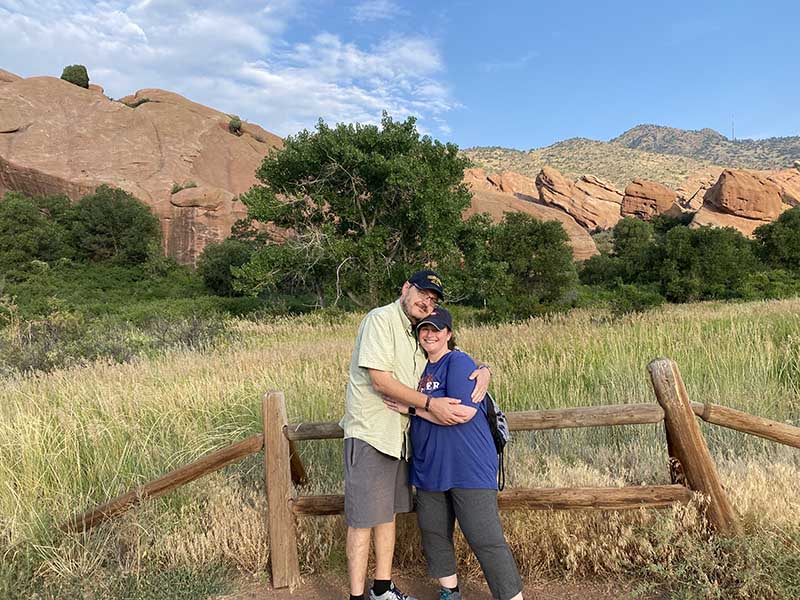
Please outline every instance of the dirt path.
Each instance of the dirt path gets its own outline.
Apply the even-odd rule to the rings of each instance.
[[[327,574],[304,578],[303,585],[292,592],[285,590],[272,590],[269,586],[262,583],[245,583],[237,593],[217,597],[213,600],[347,600],[348,596],[346,579],[343,575]],[[644,600],[663,600],[667,596],[659,594],[636,595],[633,585],[625,585],[617,582],[603,583],[574,583],[530,582],[525,585],[524,595],[527,600],[623,600],[638,598]],[[416,596],[421,600],[436,600],[438,588],[426,579],[402,577],[395,580],[399,588],[405,592]],[[479,584],[470,582],[462,585],[463,597],[469,600],[493,600],[484,582]]]

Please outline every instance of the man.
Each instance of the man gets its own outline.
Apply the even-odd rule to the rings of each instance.
[[[470,411],[453,398],[432,398],[415,390],[427,360],[417,341],[413,327],[434,310],[444,295],[442,282],[435,272],[427,270],[415,273],[403,285],[400,297],[391,304],[372,310],[360,324],[350,365],[344,416],[340,424],[344,430],[345,518],[347,525],[347,553],[351,600],[366,600],[364,593],[371,536],[374,536],[375,558],[375,577],[368,600],[416,600],[396,589],[391,579],[395,538],[395,514],[412,510],[412,497],[408,477],[408,417],[389,410],[383,403],[384,394],[420,410],[427,410],[444,424],[465,423]],[[480,368],[469,377],[478,381],[472,399],[479,402],[487,390],[490,377],[488,369]]]

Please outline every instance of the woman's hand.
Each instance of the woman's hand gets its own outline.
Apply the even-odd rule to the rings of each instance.
[[[478,403],[482,401],[488,390],[489,383],[491,378],[491,373],[488,367],[484,366],[473,371],[469,378],[471,380],[476,380],[476,386],[472,393],[471,397],[472,403]]]
[[[384,404],[391,410],[398,413],[403,414],[408,414],[409,408],[408,406],[400,403],[385,395],[383,397]]]

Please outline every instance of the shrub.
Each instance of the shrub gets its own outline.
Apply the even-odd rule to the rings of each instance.
[[[18,193],[8,193],[0,204],[0,267],[7,272],[25,268],[33,260],[48,262],[72,255],[67,241],[67,227],[69,220],[69,200],[62,196],[30,198]]]
[[[489,255],[490,261],[496,265],[501,264],[505,266],[504,278],[496,278],[497,286],[490,292],[486,302],[492,317],[496,319],[520,319],[558,308],[566,308],[575,292],[577,277],[568,236],[559,222],[541,222],[524,213],[507,213],[501,223],[497,225],[491,237]]]
[[[89,89],[89,78],[87,70],[84,65],[71,65],[64,67],[61,78],[61,79],[80,87]]]
[[[231,115],[228,126],[230,132],[236,135],[241,135],[242,123],[241,118],[237,115]]]
[[[198,272],[202,278],[206,288],[216,295],[229,297],[243,295],[234,288],[234,276],[231,268],[240,267],[249,261],[253,252],[252,245],[245,242],[229,238],[218,244],[211,244],[205,247],[198,261]]]
[[[658,276],[663,294],[668,300],[676,302],[688,302],[697,300],[738,298],[744,296],[744,285],[748,277],[759,268],[758,262],[753,253],[750,241],[733,228],[722,228],[702,227],[698,229],[690,229],[686,227],[676,227],[668,231],[658,257]]]
[[[759,227],[754,231],[755,241],[755,249],[758,255],[765,264],[775,268],[785,269],[800,276],[800,207],[795,207],[782,213],[776,221]]]
[[[616,316],[620,316],[633,313],[638,313],[647,311],[662,305],[665,301],[664,297],[651,287],[626,284],[622,284],[616,288],[611,305],[612,314]]]
[[[149,255],[149,249],[153,246],[152,242],[160,240],[161,232],[158,219],[146,205],[124,190],[102,185],[93,194],[82,197],[75,207],[71,236],[73,245],[81,258],[92,261],[113,260],[129,264],[145,262]]]

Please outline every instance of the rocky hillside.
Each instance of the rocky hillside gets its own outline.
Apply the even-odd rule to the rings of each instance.
[[[464,154],[473,160],[476,166],[491,172],[514,171],[534,179],[544,166],[554,167],[572,180],[586,174],[593,175],[623,188],[633,179],[646,179],[672,187],[676,186],[691,174],[714,165],[709,162],[681,156],[657,153],[628,148],[622,145],[579,138],[573,138],[544,148],[524,151],[495,147],[478,147],[464,150]]]
[[[697,131],[685,130],[655,125],[639,125],[614,138],[610,142],[632,149],[655,153],[681,156],[741,169],[773,170],[792,166],[794,161],[800,159],[800,136],[771,138],[759,140],[731,140],[718,132],[708,128]]]
[[[34,77],[23,79],[2,70],[0,74],[0,195],[11,189],[33,195],[66,194],[74,200],[105,183],[124,189],[149,205],[161,221],[166,253],[184,263],[194,263],[205,245],[228,237],[232,224],[248,212],[236,197],[255,184],[255,171],[270,149],[282,145],[282,139],[254,124],[244,123],[239,135],[229,132],[230,116],[164,90],[146,89],[115,102],[106,97],[99,85],[85,89],[54,77]]]
[[[711,169],[720,172],[723,167],[740,169],[775,170],[791,167],[796,160],[800,160],[800,136],[773,138],[762,140],[731,140],[711,129],[691,131],[653,125],[639,125],[608,142],[574,138],[542,148],[525,151],[496,147],[477,147],[464,150],[464,154],[470,157],[476,166],[491,172],[513,171],[534,178],[544,166],[554,167],[569,178],[576,179],[583,175],[590,174],[624,188],[633,179],[644,179],[674,188],[695,172]]]

